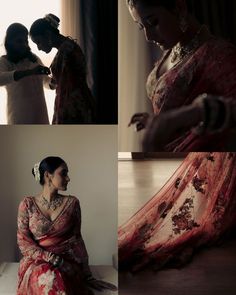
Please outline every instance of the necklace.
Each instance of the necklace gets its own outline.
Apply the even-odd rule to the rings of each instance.
[[[63,201],[63,197],[62,197],[58,195],[51,201],[49,201],[43,196],[41,196],[40,201],[40,202],[42,206],[43,208],[44,206],[47,210],[51,210],[50,209],[54,211],[59,207],[62,205]]]
[[[199,36],[201,32],[205,26],[201,26],[193,38],[189,43],[185,45],[181,45],[179,41],[172,49],[170,54],[171,62],[173,63],[177,60],[181,61],[184,57],[192,52],[197,48],[198,48],[201,42]]]

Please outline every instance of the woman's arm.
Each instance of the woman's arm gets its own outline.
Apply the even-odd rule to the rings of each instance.
[[[41,260],[55,264],[58,260],[58,264],[59,262],[58,256],[41,248],[33,238],[32,234],[29,228],[29,220],[28,205],[27,198],[26,198],[20,203],[18,211],[18,220],[17,241],[22,254],[22,255],[30,258],[34,260]]]

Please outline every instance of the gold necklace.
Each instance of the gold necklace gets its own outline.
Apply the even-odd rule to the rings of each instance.
[[[176,60],[181,61],[185,56],[190,54],[192,52],[197,48],[198,48],[201,42],[199,36],[204,27],[205,28],[207,27],[203,25],[202,25],[197,32],[193,38],[189,43],[185,45],[181,45],[179,41],[172,49],[170,55],[171,61],[173,64]]]
[[[41,207],[45,207],[47,210],[51,210],[54,211],[59,207],[62,205],[63,201],[63,197],[62,197],[58,195],[51,201],[49,201],[43,196],[41,196],[40,201],[41,205],[43,206]]]

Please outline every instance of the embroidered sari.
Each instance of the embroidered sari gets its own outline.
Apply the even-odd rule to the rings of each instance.
[[[153,70],[150,74],[147,81],[147,93],[152,102],[154,113],[157,115],[166,111],[179,108],[192,103],[196,97],[204,93],[217,96],[223,96],[225,99],[230,98],[236,99],[236,47],[225,41],[214,38],[212,38],[197,48],[192,54],[187,56],[172,68],[157,79],[159,68],[170,53],[169,51],[165,53],[161,59],[156,64]],[[189,132],[176,134],[166,146],[164,151],[173,151],[177,152],[186,151],[232,151],[231,142],[233,136],[230,130],[226,130],[218,134],[210,135],[197,135],[190,131]]]
[[[78,199],[70,196],[67,201],[63,209],[54,221],[48,219],[42,213],[34,200],[34,197],[25,197],[23,201],[19,205],[17,238],[19,247],[23,256],[20,262],[19,273],[19,277],[17,295],[63,295],[90,294],[83,281],[82,268],[88,264],[88,255],[81,234],[81,218],[80,205]],[[71,264],[78,267],[78,272],[74,275],[70,275],[53,266],[48,260],[52,253],[58,255]]]
[[[81,49],[77,43],[68,37],[59,49],[51,65],[51,69],[53,77],[56,82],[56,95],[54,109],[53,124],[90,124],[95,122],[95,101],[87,84],[86,77],[86,65],[85,58]]]
[[[213,244],[220,240],[224,235],[229,235],[231,231],[236,225],[236,153],[190,153],[173,175],[156,195],[149,201],[132,217],[123,225],[119,229],[118,235],[119,241],[119,266],[122,268],[134,269],[141,268],[147,265],[153,265],[154,268],[158,269],[168,266],[172,266],[185,263],[187,261],[181,261],[181,257],[189,258],[187,257],[200,247]]]

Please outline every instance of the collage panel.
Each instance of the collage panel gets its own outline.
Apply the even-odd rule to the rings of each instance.
[[[152,295],[159,294],[178,295],[182,294],[197,295],[235,294],[236,232],[236,221],[235,217],[236,205],[235,197],[236,189],[235,183],[236,172],[235,167],[236,153],[204,152],[192,153],[119,153],[118,170],[118,215],[119,291],[119,295],[144,294]]]
[[[235,102],[236,86],[235,82],[236,64],[236,32],[235,20],[236,2],[232,0],[227,1],[223,0],[183,0],[127,0],[119,2],[119,131],[119,151],[148,152],[224,151],[228,152],[236,150],[235,132]]]
[[[49,0],[36,1],[24,0],[20,1],[10,0],[5,3],[0,13],[0,57],[0,94],[1,98],[0,109],[0,124],[108,124],[117,124],[117,6],[117,1],[105,0],[101,1],[93,0]]]
[[[117,253],[117,126],[1,126],[0,135],[2,139],[0,150],[2,169],[0,184],[1,189],[0,224],[1,241],[0,246],[0,295],[71,294],[101,294],[100,290],[105,290],[104,294],[117,294],[118,276],[116,259]]]

